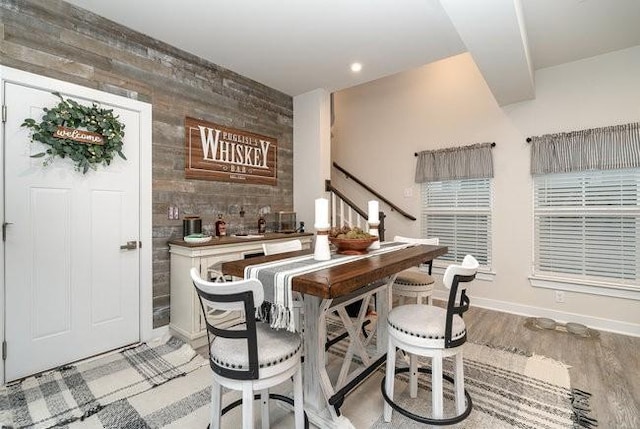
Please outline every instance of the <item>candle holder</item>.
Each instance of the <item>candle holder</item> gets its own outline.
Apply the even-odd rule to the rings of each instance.
[[[314,251],[314,260],[321,261],[326,261],[331,259],[329,243],[328,239],[330,227],[328,226],[320,227],[316,225],[316,237]]]
[[[370,235],[375,236],[379,238],[379,234],[378,227],[380,223],[381,222],[368,222],[369,228],[369,233]],[[380,241],[379,239],[375,241],[367,248],[370,250],[375,250],[380,249]]]

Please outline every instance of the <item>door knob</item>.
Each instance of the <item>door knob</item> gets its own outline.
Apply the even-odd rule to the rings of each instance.
[[[140,246],[138,246],[139,241],[129,241],[125,244],[120,246],[120,249],[123,250],[134,250],[141,246],[141,242],[140,241]]]

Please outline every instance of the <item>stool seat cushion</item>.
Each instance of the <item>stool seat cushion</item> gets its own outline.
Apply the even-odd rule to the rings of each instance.
[[[444,339],[445,335],[446,314],[447,310],[436,306],[417,304],[410,304],[396,307],[388,314],[388,324],[391,335],[395,331],[413,337],[434,340]],[[466,327],[462,318],[458,315],[454,315],[452,327],[452,341],[463,337],[466,333]]]
[[[295,357],[302,347],[302,340],[299,334],[282,330],[276,330],[270,327],[268,323],[256,322],[257,343],[259,367],[264,368],[275,366]],[[216,337],[212,341],[210,349],[211,359],[220,366],[238,370],[246,370],[248,366],[248,358],[247,343],[246,339],[236,339]],[[228,329],[233,330],[243,330],[247,328],[243,323]]]
[[[413,270],[405,270],[399,273],[395,281],[395,285],[408,286],[425,286],[432,285],[435,281],[431,275]]]

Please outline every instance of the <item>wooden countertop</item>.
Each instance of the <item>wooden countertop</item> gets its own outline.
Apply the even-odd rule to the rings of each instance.
[[[323,269],[293,277],[292,282],[293,290],[303,293],[331,299],[351,293],[363,286],[397,273],[406,269],[429,261],[448,252],[447,246],[420,245],[393,251]],[[299,251],[228,262],[224,262],[221,268],[223,273],[239,277],[244,277],[244,268],[249,265],[253,265],[299,255],[310,254],[312,250]]]
[[[254,237],[250,238],[244,237],[227,236],[223,237],[213,237],[210,241],[203,243],[187,243],[182,238],[169,240],[168,243],[171,245],[193,248],[231,244],[244,243],[258,241],[263,241],[279,239],[293,239],[303,237],[310,237],[314,235],[313,233],[267,233],[260,237]]]

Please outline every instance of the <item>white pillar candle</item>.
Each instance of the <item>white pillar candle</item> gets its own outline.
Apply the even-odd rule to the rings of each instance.
[[[319,198],[315,200],[315,228],[328,228],[329,226],[328,200],[324,198]]]
[[[379,205],[378,201],[374,200],[372,200],[368,202],[368,222],[379,222]]]

